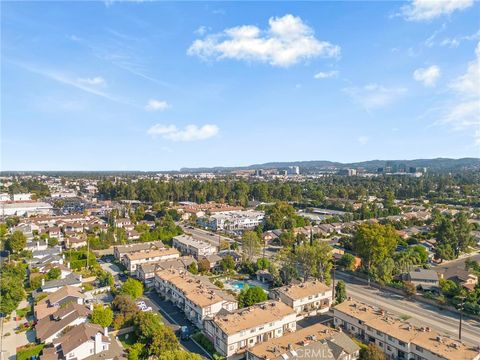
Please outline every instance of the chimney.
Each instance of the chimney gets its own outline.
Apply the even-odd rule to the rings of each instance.
[[[104,336],[107,337],[108,337],[108,327],[104,327]]]
[[[97,332],[95,335],[94,353],[97,354],[101,352],[102,350],[102,334],[101,332]]]

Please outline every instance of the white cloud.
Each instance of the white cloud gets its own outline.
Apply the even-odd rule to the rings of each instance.
[[[207,27],[202,25],[203,26],[198,27],[194,32],[194,34],[195,34],[199,36],[203,36],[208,32],[210,28]]]
[[[358,143],[361,145],[366,145],[368,143],[369,139],[367,136],[359,136],[357,139]]]
[[[324,79],[328,78],[337,77],[339,73],[338,71],[331,71],[327,72],[319,72],[314,75],[314,78],[317,79]]]
[[[476,59],[468,64],[466,73],[460,76],[450,84],[450,88],[455,96],[454,100],[447,108],[441,120],[442,123],[450,125],[455,130],[471,130],[474,135],[475,143],[480,146],[480,56],[480,41],[476,48]]]
[[[289,14],[282,17],[273,17],[269,19],[269,29],[263,30],[253,25],[245,25],[226,29],[220,33],[210,35],[202,39],[196,39],[187,51],[188,55],[195,55],[205,59],[233,59],[247,61],[256,61],[270,64],[276,66],[287,67],[303,60],[321,56],[328,57],[338,57],[340,53],[340,47],[325,41],[320,41],[315,37],[313,29],[304,23],[300,17]]]
[[[431,87],[436,85],[436,82],[440,76],[440,69],[437,65],[433,65],[427,68],[420,68],[415,70],[413,74],[414,81],[415,80],[421,82],[424,86]]]
[[[449,15],[456,11],[463,10],[473,5],[474,0],[413,0],[410,4],[406,5],[401,8],[401,13],[406,20],[411,21],[428,21],[443,15]]]
[[[192,125],[188,125],[182,129],[177,128],[175,125],[170,125],[156,124],[149,129],[147,133],[153,137],[157,137],[159,136],[165,139],[173,141],[187,141],[204,140],[215,136],[218,134],[219,130],[218,126],[210,124],[208,124],[201,126]]]
[[[476,41],[480,40],[480,30],[475,33],[470,35],[461,36],[457,36],[452,38],[444,38],[440,44],[442,46],[446,46],[454,48],[458,47],[463,41],[470,41],[474,40]]]
[[[166,101],[151,99],[150,99],[145,107],[146,110],[149,111],[163,111],[171,107],[170,106]]]
[[[348,94],[352,98],[354,102],[364,107],[367,111],[383,107],[389,105],[406,93],[407,89],[400,87],[387,87],[376,84],[369,84],[362,87],[351,87],[344,89],[344,92]]]
[[[79,78],[76,80],[80,83],[88,85],[99,86],[104,86],[106,83],[105,79],[99,76],[91,78]]]

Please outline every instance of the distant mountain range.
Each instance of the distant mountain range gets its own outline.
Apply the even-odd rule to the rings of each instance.
[[[297,166],[305,171],[353,168],[363,168],[367,170],[375,170],[382,167],[391,166],[393,167],[401,165],[407,168],[411,167],[426,168],[437,171],[440,170],[453,170],[480,169],[480,158],[462,158],[458,159],[442,158],[437,158],[433,159],[394,160],[372,160],[360,162],[348,163],[333,162],[324,160],[283,162],[272,162],[261,164],[256,164],[240,167],[182,168],[179,172],[225,172],[243,170],[268,169],[275,168],[280,169],[287,168],[291,166]]]

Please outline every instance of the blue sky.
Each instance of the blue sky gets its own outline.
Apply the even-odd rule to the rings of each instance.
[[[2,7],[2,129],[2,170],[164,170],[184,167],[245,165],[270,161],[329,160],[346,162],[376,159],[399,159],[480,156],[479,48],[480,34],[480,5],[471,0],[417,1],[411,2],[227,2],[3,2]]]

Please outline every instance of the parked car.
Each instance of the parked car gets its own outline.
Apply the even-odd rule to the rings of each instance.
[[[189,329],[187,326],[182,326],[180,329],[180,336],[181,340],[188,340],[190,338],[190,334]]]

